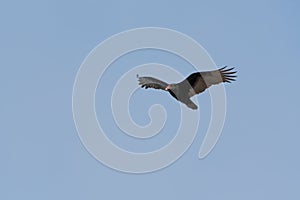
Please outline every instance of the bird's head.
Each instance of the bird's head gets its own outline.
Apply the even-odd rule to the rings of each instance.
[[[176,84],[171,84],[167,85],[168,86],[164,89],[167,91],[171,91],[169,90],[173,91],[176,91],[177,89]]]
[[[170,84],[164,89],[167,91],[176,89],[174,87],[174,84]]]
[[[166,85],[168,86],[164,89],[167,91],[171,89],[171,85]]]

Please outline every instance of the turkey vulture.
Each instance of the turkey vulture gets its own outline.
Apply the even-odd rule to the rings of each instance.
[[[200,72],[196,72],[190,75],[184,80],[181,82],[173,84],[169,84],[155,78],[151,77],[140,77],[137,75],[138,80],[141,87],[146,89],[150,88],[159,89],[167,91],[176,99],[181,102],[185,104],[192,109],[197,109],[197,105],[196,105],[189,99],[195,95],[201,93],[210,86],[224,82],[228,82],[235,81],[236,75],[236,71],[233,71],[234,68],[229,68],[225,67],[218,69],[219,70]]]

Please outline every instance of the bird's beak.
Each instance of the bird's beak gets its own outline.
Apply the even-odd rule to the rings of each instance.
[[[165,90],[169,90],[171,87],[169,84],[165,89]]]

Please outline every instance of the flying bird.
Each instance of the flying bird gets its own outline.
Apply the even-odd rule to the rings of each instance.
[[[227,66],[224,67],[217,70],[200,72],[196,72],[191,74],[184,80],[178,83],[169,84],[165,82],[152,77],[140,77],[137,75],[138,80],[141,87],[146,89],[150,88],[159,89],[167,91],[177,100],[183,103],[188,107],[194,110],[198,108],[196,104],[192,102],[190,98],[195,95],[204,92],[208,88],[213,85],[225,82],[229,83],[235,80],[237,71],[234,71],[234,67],[228,69]]]

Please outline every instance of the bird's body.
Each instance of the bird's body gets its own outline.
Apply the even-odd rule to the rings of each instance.
[[[235,68],[226,69],[226,66],[218,70],[202,72],[196,72],[190,75],[184,80],[178,83],[172,84],[168,84],[162,81],[152,77],[138,77],[140,87],[145,88],[145,89],[150,88],[159,89],[168,91],[174,98],[181,102],[185,104],[192,109],[197,109],[197,105],[193,103],[190,98],[195,95],[203,92],[210,86],[224,82],[228,82],[235,81],[236,74],[235,76],[236,71],[231,71]]]

